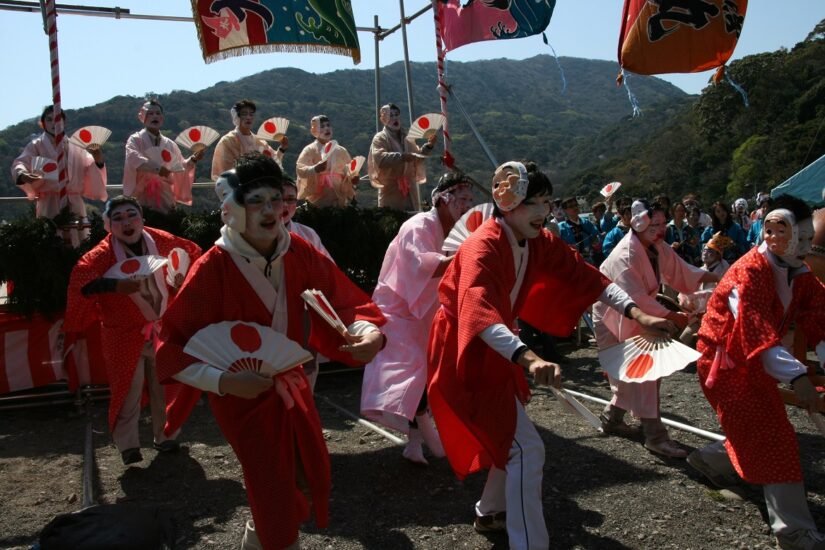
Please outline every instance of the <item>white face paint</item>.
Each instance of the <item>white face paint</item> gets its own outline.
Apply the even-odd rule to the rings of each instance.
[[[244,194],[245,229],[241,234],[247,242],[260,252],[271,248],[277,240],[279,232],[279,227],[282,223],[283,205],[283,198],[280,190],[268,187],[261,187]]]
[[[52,111],[47,113],[43,119],[43,128],[47,134],[54,136],[55,130],[54,116],[54,112]]]
[[[802,266],[806,255],[810,252],[814,231],[813,221],[810,217],[796,224],[793,214],[785,209],[776,209],[767,214],[764,221],[763,230],[763,238],[769,250],[794,269]]]
[[[789,259],[784,260],[793,267],[801,267],[807,255],[811,252],[812,246],[812,242],[815,232],[812,218],[808,218],[798,223],[798,241],[795,252],[795,256],[793,260]]]
[[[503,212],[503,218],[505,222],[513,231],[517,241],[538,237],[544,225],[546,219],[550,212],[551,204],[551,196],[546,193],[541,193],[524,200],[514,209],[508,212]]]
[[[109,219],[111,234],[120,241],[127,244],[136,244],[142,237],[142,233],[144,225],[140,210],[132,204],[127,203],[114,208],[109,215]]]
[[[237,112],[238,118],[238,128],[244,135],[248,134],[252,132],[252,127],[255,121],[255,111],[248,107],[243,107]]]
[[[401,115],[398,109],[390,108],[385,117],[385,125],[389,128],[394,131],[400,130],[401,126]]]
[[[282,220],[284,224],[289,223],[293,218],[297,208],[297,191],[292,185],[283,185],[283,203]]]
[[[473,201],[473,197],[472,192],[469,186],[460,185],[457,189],[450,194],[451,196],[447,204],[447,208],[453,221],[455,222],[472,207]]]
[[[159,131],[164,121],[164,117],[162,109],[155,105],[151,105],[146,110],[144,116],[144,125],[147,129]]]
[[[332,139],[333,131],[331,124],[328,120],[320,122],[318,130],[318,134],[317,139],[322,143],[327,143]]]
[[[655,211],[651,220],[647,227],[642,231],[636,233],[640,241],[646,246],[657,243],[664,239],[666,230],[666,219],[664,213],[659,210]]]

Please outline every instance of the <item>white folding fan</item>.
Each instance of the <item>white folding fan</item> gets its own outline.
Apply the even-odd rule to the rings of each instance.
[[[600,432],[602,431],[601,420],[591,411],[569,393],[563,389],[558,389],[552,386],[550,388],[554,395],[567,411],[579,415]]]
[[[186,344],[184,352],[222,370],[229,372],[237,372],[245,370],[251,370],[267,376],[273,376],[313,360],[312,354],[290,339],[269,327],[257,324],[238,321],[224,321],[206,326],[193,335]]]
[[[108,270],[104,275],[105,278],[123,279],[135,279],[149,276],[156,271],[164,266],[168,261],[166,257],[151,255],[144,255],[125,259],[117,263]]]
[[[86,126],[75,131],[69,139],[70,143],[72,143],[83,148],[94,147],[100,147],[106,142],[111,135],[111,131],[105,127],[99,126]]]
[[[600,191],[601,195],[608,199],[611,196],[622,186],[622,182],[611,182],[604,186]]]
[[[151,147],[145,151],[145,156],[149,159],[157,164],[164,166],[172,172],[184,172],[184,167],[178,162],[173,162],[175,159],[171,151],[159,146],[157,147]]]
[[[647,335],[637,335],[621,343],[609,347],[599,352],[599,361],[604,371],[614,378],[626,382],[645,382],[659,379],[682,369],[699,358],[701,354],[695,350],[686,346],[675,340]]]
[[[360,175],[361,168],[366,160],[364,156],[357,156],[352,158],[348,166],[349,170],[350,176]]]
[[[59,176],[58,165],[56,161],[45,157],[38,156],[33,159],[31,165],[30,172],[41,177],[43,180],[52,181],[57,181]]]
[[[325,144],[321,151],[321,156],[323,162],[330,158],[333,154],[338,148],[339,146],[336,140],[331,140]]]
[[[445,118],[444,116],[438,113],[427,113],[417,118],[408,131],[408,137],[415,139],[419,139],[421,138],[428,139],[438,131],[443,125]]]
[[[334,310],[324,295],[323,292],[315,289],[310,289],[302,292],[301,296],[304,300],[326,323],[343,336],[346,336],[348,332],[346,327],[338,315]]]
[[[219,137],[219,133],[210,127],[206,126],[193,126],[181,132],[175,140],[179,145],[188,149],[195,153],[197,153],[213,144]]]
[[[166,280],[171,286],[175,286],[175,278],[179,273],[185,277],[188,271],[190,263],[190,256],[184,249],[176,247],[172,249],[168,257],[167,272]]]
[[[272,117],[262,123],[257,132],[257,136],[266,140],[273,141],[280,141],[286,133],[289,126],[289,120],[281,117]]]
[[[443,252],[455,252],[468,236],[472,233],[483,223],[492,217],[494,208],[492,203],[484,203],[474,207],[465,213],[455,224],[442,245]]]

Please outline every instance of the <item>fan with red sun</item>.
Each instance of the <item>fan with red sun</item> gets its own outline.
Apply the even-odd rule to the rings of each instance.
[[[174,154],[169,150],[159,146],[157,147],[152,147],[146,150],[145,155],[148,159],[159,165],[164,166],[172,172],[182,172],[186,169],[179,162],[175,162]]]
[[[147,277],[163,267],[168,261],[166,257],[151,255],[145,255],[128,258],[117,263],[110,268],[104,275],[105,278],[122,279],[135,279]]]
[[[600,191],[601,195],[607,198],[611,197],[622,185],[622,183],[617,181],[609,183],[603,187]]]
[[[417,118],[408,131],[408,137],[415,139],[430,139],[443,125],[445,118],[441,113],[428,113]]]
[[[210,127],[206,126],[194,126],[185,130],[178,135],[175,141],[179,145],[195,153],[207,148],[219,138],[219,133]]]
[[[244,370],[251,370],[267,376],[274,376],[312,360],[312,354],[284,335],[267,326],[239,321],[225,321],[205,326],[191,337],[184,348],[184,352],[222,370],[229,372],[238,372]]]
[[[281,117],[273,117],[263,122],[256,133],[257,137],[271,141],[280,141],[286,133],[289,126],[289,120]]]
[[[104,144],[111,135],[111,131],[105,127],[97,126],[87,126],[79,129],[69,138],[69,142],[77,146],[84,148],[98,148]]]
[[[454,253],[464,241],[471,234],[483,223],[488,219],[492,218],[494,209],[493,203],[484,203],[474,207],[465,213],[455,224],[442,245],[442,251],[450,253]]]
[[[52,182],[57,182],[59,174],[57,162],[49,158],[37,156],[32,161],[30,171],[33,175],[39,176],[41,179]]]
[[[599,352],[599,359],[602,369],[614,378],[626,382],[645,382],[659,379],[682,369],[699,358],[701,354],[693,349],[669,338],[662,338],[649,335],[637,335],[625,341],[609,347]]]
[[[314,289],[310,289],[302,292],[301,297],[325,322],[337,332],[346,338],[348,332],[346,327],[325,296],[322,291]]]
[[[356,156],[350,160],[348,167],[350,177],[354,176],[359,175],[365,161],[366,160],[364,156]]]
[[[175,277],[179,274],[185,278],[189,268],[190,262],[190,255],[182,248],[177,247],[172,249],[168,257],[166,282],[172,286],[179,286],[175,284]]]
[[[328,160],[335,152],[339,146],[336,140],[332,140],[323,145],[321,152],[321,157],[322,161]]]

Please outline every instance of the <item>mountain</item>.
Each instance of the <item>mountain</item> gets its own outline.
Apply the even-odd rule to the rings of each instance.
[[[613,62],[561,57],[568,86],[563,94],[560,73],[553,58],[542,55],[519,61],[501,59],[447,64],[447,80],[499,162],[515,159],[535,160],[562,190],[569,174],[602,161],[599,157],[588,159],[580,150],[597,137],[601,131],[629,118],[631,110],[626,91],[614,85],[618,67]],[[292,122],[289,129],[290,147],[283,165],[292,173],[298,153],[312,139],[308,130],[310,117],[322,112],[331,118],[336,139],[354,155],[366,155],[375,129],[374,74],[372,70],[345,70],[316,75],[294,68],[272,69],[234,82],[222,82],[198,92],[176,91],[158,96],[166,111],[165,133],[171,138],[190,125],[208,125],[223,133],[231,129],[229,109],[236,100],[247,97],[257,102],[259,122],[270,116],[285,116]],[[110,184],[122,180],[123,146],[129,134],[140,128],[135,116],[142,101],[139,97],[119,96],[98,105],[66,112],[69,132],[83,125],[101,125],[113,130],[110,140],[104,147]],[[493,168],[453,100],[448,101],[454,155],[458,165],[486,186]],[[639,78],[632,81],[633,91],[646,111],[666,114],[695,99],[668,83],[657,78]],[[415,114],[440,111],[434,63],[411,63]],[[0,132],[0,165],[8,167],[31,136],[38,131],[35,119],[27,119]],[[382,103],[394,101],[405,114],[407,110],[403,62],[380,69]],[[8,178],[0,180],[0,195],[14,196],[20,193]],[[211,154],[198,165],[198,181],[208,180]],[[367,187],[357,197],[362,204],[374,204],[375,192]],[[428,162],[430,181],[435,182],[442,168],[436,159]],[[198,202],[214,205],[212,194],[200,192]],[[628,132],[635,132],[633,124],[628,124]],[[9,216],[9,206],[0,215]],[[24,207],[13,208],[18,214]]]

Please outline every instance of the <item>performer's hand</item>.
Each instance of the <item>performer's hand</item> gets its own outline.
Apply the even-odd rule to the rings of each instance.
[[[27,184],[31,183],[41,178],[36,175],[28,172],[22,172],[16,181],[17,185]]]
[[[285,152],[288,148],[289,144],[289,140],[287,136],[285,135],[281,138],[280,143],[279,151]]]
[[[284,402],[287,409],[292,409],[297,402],[300,409],[307,413],[308,408],[301,394],[301,390],[307,387],[306,379],[299,374],[294,368],[284,373],[279,375],[274,378],[275,389]]]
[[[819,395],[808,376],[802,376],[794,381],[792,385],[798,404],[812,413],[818,412],[821,399]]]
[[[255,398],[263,392],[269,389],[274,383],[273,379],[250,370],[244,370],[237,372],[224,372],[219,381],[219,392],[222,394],[228,394],[247,399],[251,399]]]
[[[101,164],[103,161],[103,156],[102,151],[99,145],[91,145],[85,149],[86,151],[91,154],[96,164]]]
[[[670,312],[665,319],[667,319],[675,324],[679,331],[683,331],[689,322],[689,317],[687,314],[680,312]]]
[[[436,140],[438,136],[438,132],[434,132],[433,135],[429,137],[426,144],[430,149],[434,148]]]
[[[346,338],[349,344],[338,347],[340,351],[348,352],[358,362],[370,362],[382,348],[384,341],[384,335],[378,331],[372,331],[365,334],[359,335],[355,335],[347,334]]]
[[[202,149],[198,151],[194,153],[193,153],[189,159],[189,161],[193,163],[193,164],[196,163],[202,159],[205,153],[205,149]]]
[[[171,171],[167,168],[165,166],[161,166],[159,169],[158,174],[159,176],[164,178],[168,177],[171,173]]]
[[[525,367],[533,377],[536,385],[552,385],[557,388],[561,388],[561,368],[558,364],[546,361],[542,359],[529,349],[519,356],[518,362],[521,366]]]
[[[355,188],[356,188],[360,180],[360,175],[356,174],[353,174],[350,179],[351,179],[351,183],[354,189]]]
[[[652,334],[665,337],[676,334],[677,330],[677,324],[668,318],[662,318],[646,314],[637,307],[631,309],[631,317],[640,324],[645,331]],[[687,316],[684,316],[685,326],[687,323]]]
[[[117,281],[115,288],[115,292],[122,294],[128,295],[140,291],[141,285],[140,279],[122,279]]]
[[[184,275],[181,273],[176,273],[173,279],[174,284],[174,288],[177,289],[182,285],[185,279]]]
[[[314,171],[317,173],[321,173],[327,170],[328,159],[322,161],[318,163],[314,166]]]

